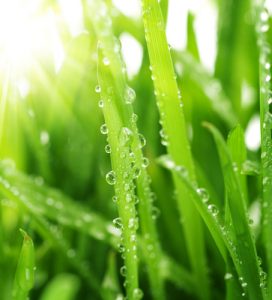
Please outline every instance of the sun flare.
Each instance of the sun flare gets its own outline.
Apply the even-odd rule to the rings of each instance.
[[[57,18],[53,11],[44,9],[41,4],[41,1],[31,0],[9,0],[9,1],[0,1],[0,69],[3,70],[10,69],[16,72],[22,72],[26,70],[37,61],[51,55],[55,56],[56,49],[60,47],[60,42],[57,27]]]

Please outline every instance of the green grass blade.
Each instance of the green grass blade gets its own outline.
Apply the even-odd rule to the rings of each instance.
[[[205,123],[205,125],[211,132],[214,138],[218,151],[220,157],[221,165],[223,172],[226,190],[228,195],[230,212],[232,221],[233,229],[237,245],[237,251],[241,264],[242,284],[241,284],[250,299],[263,299],[263,292],[260,277],[260,271],[256,249],[251,232],[246,208],[242,190],[240,185],[238,176],[225,142],[219,131],[213,126],[211,124]]]
[[[24,300],[28,299],[29,291],[33,288],[34,284],[35,259],[34,247],[33,242],[31,238],[24,230],[20,229],[23,236],[23,242],[18,262],[13,289],[12,295],[12,299],[17,300]]]
[[[176,66],[177,72],[180,77],[182,76],[181,70],[187,74],[201,89],[209,100],[212,109],[228,126],[233,127],[237,122],[237,116],[229,99],[226,95],[223,89],[221,82],[210,74],[191,54],[185,51],[180,52],[173,52],[173,54]],[[182,68],[178,68],[179,64],[181,64]]]
[[[272,292],[272,242],[271,238],[272,232],[272,218],[271,220],[272,203],[271,199],[272,191],[272,143],[271,135],[272,129],[272,120],[271,116],[272,110],[271,94],[272,86],[271,76],[272,76],[271,70],[272,48],[271,38],[272,34],[271,25],[271,15],[266,7],[269,3],[266,1],[255,1],[259,4],[256,7],[257,13],[256,30],[257,28],[259,50],[260,54],[259,59],[259,68],[260,72],[259,76],[260,92],[260,97],[261,141],[261,173],[263,190],[262,193],[263,200],[262,204],[263,224],[263,236],[266,254],[268,273],[268,294],[267,299],[271,298]]]
[[[0,191],[4,196],[13,200],[23,207],[33,215],[40,215],[50,219],[60,224],[91,236],[98,240],[104,241],[116,247],[116,245],[120,235],[120,231],[107,221],[101,216],[80,205],[59,191],[49,187],[45,184],[41,183],[36,179],[21,173],[5,162],[0,162]]]
[[[245,206],[248,202],[248,195],[246,177],[244,173],[242,172],[244,163],[246,162],[247,158],[247,153],[246,149],[244,133],[243,130],[240,125],[237,125],[230,133],[227,142],[228,147],[234,167],[237,170],[238,178],[241,188],[243,194],[243,198],[245,202]]]
[[[63,300],[71,300],[75,299],[75,297],[78,291],[80,284],[79,279],[77,276],[70,274],[62,273],[64,274],[59,274],[51,280],[47,286],[46,287],[40,299],[41,300],[50,300],[54,299]]]
[[[197,62],[200,62],[200,58],[199,51],[197,43],[196,34],[194,28],[194,24],[195,16],[190,12],[189,11],[187,18],[187,51],[195,58]]]
[[[107,180],[109,184],[114,185],[117,199],[117,204],[119,217],[118,221],[122,230],[122,244],[124,248],[123,255],[125,262],[125,266],[121,268],[126,271],[122,272],[126,277],[126,287],[128,299],[134,299],[134,294],[138,289],[138,271],[136,239],[137,221],[134,198],[133,177],[133,168],[128,166],[133,164],[133,159],[130,154],[130,149],[132,140],[132,134],[131,130],[124,126],[121,118],[116,106],[116,100],[118,93],[114,87],[114,81],[107,67],[103,62],[104,56],[101,48],[99,48],[98,57],[98,79],[101,90],[101,96],[104,102],[103,107],[103,112],[108,135],[108,141],[111,148],[111,157],[112,171],[106,175]],[[108,93],[110,89],[112,92]]]
[[[151,190],[149,184],[149,178],[146,170],[147,164],[143,163],[148,161],[143,156],[141,147],[146,143],[143,136],[139,134],[136,123],[137,115],[134,114],[131,104],[134,100],[134,91],[127,86],[124,74],[124,64],[118,51],[114,50],[118,46],[118,42],[114,37],[105,19],[104,22],[94,22],[94,26],[99,39],[102,50],[99,55],[98,78],[99,84],[101,88],[101,101],[103,98],[103,112],[109,132],[112,138],[109,138],[109,144],[111,148],[111,158],[113,169],[119,165],[120,156],[126,147],[131,148],[126,150],[127,155],[131,155],[131,159],[123,158],[123,169],[120,173],[124,173],[128,165],[135,164],[128,173],[133,176],[128,180],[136,180],[137,194],[139,198],[139,221],[142,235],[146,238],[146,246],[142,249],[145,254],[143,256],[147,265],[148,274],[151,286],[151,291],[155,299],[164,299],[164,291],[163,280],[159,275],[159,263],[161,255],[161,251],[159,243],[154,220],[152,216],[153,208]],[[117,156],[114,152],[119,142],[116,139],[122,130],[128,131],[130,141],[121,149],[122,145],[117,147]],[[105,67],[104,59],[110,57],[110,64]],[[104,32],[108,33],[107,37],[100,34],[102,27]],[[128,93],[130,93],[133,98],[129,104]],[[112,89],[114,96],[110,94],[109,87]],[[124,76],[121,78],[118,77],[120,73]],[[134,176],[135,171],[140,174]],[[134,190],[131,197],[135,197]],[[137,220],[135,216],[129,218]],[[111,99],[111,103],[109,103],[108,99]],[[152,252],[148,251],[152,248]]]
[[[164,29],[164,22],[158,1],[152,0],[152,1],[142,0],[142,11],[147,45],[148,49],[158,106],[160,111],[163,133],[164,144],[166,144],[168,152],[176,163],[184,166],[188,168],[192,180],[195,181],[194,169],[188,140],[184,116],[178,88],[171,58]],[[209,285],[207,277],[205,253],[204,241],[201,223],[201,220],[190,198],[190,195],[184,185],[174,175],[174,179],[178,195],[178,206],[184,220],[184,229],[191,267],[199,283],[201,282],[201,292],[198,296],[203,299],[209,299]],[[173,124],[172,120],[175,120],[175,124]]]

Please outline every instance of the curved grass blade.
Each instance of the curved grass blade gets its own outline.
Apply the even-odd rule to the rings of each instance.
[[[120,236],[120,231],[107,221],[101,216],[78,204],[68,197],[57,190],[49,187],[36,178],[32,178],[16,170],[15,168],[4,161],[0,162],[0,192],[6,197],[16,201],[21,206],[22,206],[33,215],[41,215],[67,227],[74,229],[78,231],[89,235],[98,240],[101,240],[116,247],[118,241]]]
[[[35,259],[34,247],[33,242],[31,238],[23,229],[19,229],[23,236],[23,242],[18,262],[14,283],[12,295],[12,300],[24,300],[28,299],[29,291],[33,288],[34,284]]]
[[[162,134],[163,142],[167,147],[168,152],[176,163],[185,166],[188,170],[192,181],[195,181],[194,168],[188,140],[185,122],[180,95],[175,77],[172,61],[169,50],[164,29],[164,22],[159,3],[155,0],[142,0],[142,13],[146,39],[152,71],[152,77],[154,81],[155,91],[158,105],[160,112],[163,130]],[[180,213],[184,220],[184,230],[191,267],[201,287],[199,287],[199,297],[206,300],[210,298],[210,293],[206,267],[205,248],[201,220],[190,198],[190,195],[183,183],[178,180],[174,173],[174,180],[178,196],[178,205]]]
[[[272,131],[272,84],[271,75],[272,47],[271,38],[272,34],[271,23],[271,15],[266,7],[269,3],[263,0],[261,1],[256,1],[258,4],[256,8],[257,14],[256,29],[257,27],[258,42],[260,55],[259,60],[259,67],[260,73],[259,77],[260,87],[260,103],[261,135],[261,171],[263,190],[263,201],[262,205],[263,223],[263,235],[267,261],[268,271],[268,299],[270,299],[272,295],[272,238],[271,240],[272,232],[272,220],[271,216],[272,208],[272,203],[271,199],[272,191]]]
[[[224,141],[219,131],[215,127],[208,123],[203,124],[209,129],[213,136],[218,150],[224,177],[225,185],[229,202],[229,206],[233,229],[234,232],[237,250],[241,266],[241,284],[250,299],[263,299],[263,283],[260,277],[260,271],[256,249],[250,228],[245,201],[242,190],[236,170],[233,166],[230,154]]]

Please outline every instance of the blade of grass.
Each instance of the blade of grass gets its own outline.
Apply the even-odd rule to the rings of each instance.
[[[117,154],[115,153],[118,142],[116,138],[122,130],[127,131],[129,140],[127,144],[122,146],[131,148],[126,154],[131,156],[131,161],[125,162],[125,157],[123,157],[124,163],[122,173],[134,172],[133,178],[136,182],[137,192],[139,199],[139,211],[141,232],[145,240],[144,246],[142,249],[147,267],[149,280],[151,285],[151,291],[155,299],[165,299],[163,281],[159,274],[159,262],[162,254],[159,243],[153,215],[152,195],[149,183],[149,178],[146,169],[148,161],[143,155],[142,149],[146,142],[144,137],[140,135],[136,124],[137,116],[133,113],[132,104],[135,98],[134,91],[127,86],[124,74],[124,63],[120,56],[118,44],[107,24],[107,19],[93,23],[100,42],[102,49],[98,68],[98,78],[103,104],[103,112],[110,136],[112,131],[112,138],[109,138],[109,144],[111,148],[111,154],[112,166],[118,166],[118,160],[123,150],[117,148]],[[129,170],[125,167],[132,164],[136,165]],[[107,35],[101,35],[101,31],[107,32]],[[103,63],[109,58],[109,65]],[[131,197],[135,197],[134,190]],[[105,11],[108,8],[102,6]],[[123,77],[119,77],[119,74],[123,74]],[[95,4],[98,10],[99,5]],[[108,91],[112,89],[112,94]],[[109,99],[113,102],[109,104]],[[118,120],[113,123],[113,119]]]
[[[98,50],[98,79],[101,90],[101,96],[103,100],[103,112],[108,135],[108,141],[111,148],[111,157],[112,171],[106,175],[107,182],[115,187],[115,192],[117,199],[117,205],[119,217],[118,222],[122,230],[122,245],[124,248],[123,255],[125,262],[125,266],[121,268],[121,272],[126,278],[126,285],[127,295],[129,299],[134,299],[135,291],[138,291],[138,270],[136,240],[137,220],[135,206],[133,180],[133,170],[131,166],[133,162],[130,152],[132,133],[128,128],[124,126],[116,107],[114,99],[118,96],[112,84],[114,82],[107,67],[103,62],[104,56],[100,47]],[[109,89],[111,89],[112,93],[108,93]]]
[[[271,198],[272,192],[272,140],[271,136],[272,130],[272,105],[271,96],[272,86],[271,75],[272,46],[271,39],[272,34],[271,25],[271,15],[266,7],[269,3],[266,1],[256,1],[257,6],[256,7],[257,15],[256,26],[258,38],[259,53],[259,75],[260,95],[261,143],[261,168],[262,184],[263,188],[262,195],[263,232],[263,236],[266,254],[268,273],[268,288],[267,299],[270,299],[272,294],[272,242],[271,238],[272,234],[272,218],[271,220],[272,204]]]
[[[23,236],[23,242],[18,262],[14,283],[12,295],[12,299],[17,300],[24,300],[28,299],[29,291],[33,288],[34,284],[35,259],[33,240],[31,238],[24,230],[20,229]]]
[[[227,142],[228,147],[234,166],[234,167],[237,171],[237,174],[243,196],[244,201],[246,206],[248,202],[248,195],[246,177],[243,173],[242,171],[244,162],[247,160],[247,155],[245,141],[244,133],[242,127],[238,124],[230,133]]]
[[[166,144],[168,152],[177,164],[183,165],[188,168],[192,181],[195,181],[194,168],[188,141],[183,111],[178,88],[175,77],[172,61],[169,50],[164,29],[164,22],[158,1],[152,0],[150,1],[142,0],[142,12],[146,39],[152,71],[152,76],[154,83],[158,106],[160,111],[163,133],[164,144]],[[190,198],[190,195],[183,183],[178,180],[174,174],[174,180],[178,195],[178,206],[184,221],[184,230],[188,252],[190,259],[190,264],[199,284],[201,283],[201,289],[199,286],[199,297],[203,299],[209,299],[209,285],[207,275],[204,240],[202,229],[201,220]],[[175,124],[172,123],[175,119]]]
[[[247,210],[245,205],[245,201],[236,170],[231,159],[231,157],[223,138],[220,133],[215,127],[208,123],[203,124],[209,129],[213,136],[217,147],[223,172],[226,190],[228,195],[231,218],[233,226],[233,231],[235,235],[235,239],[237,244],[237,252],[240,260],[242,277],[240,278],[242,286],[250,299],[263,299],[263,293],[262,284],[260,276],[260,271],[256,249],[249,225]]]
[[[62,273],[64,274],[59,274],[52,279],[46,287],[40,299],[41,300],[50,300],[54,299],[65,300],[73,300],[79,289],[80,285],[79,279],[77,276],[70,274]]]
[[[185,51],[179,52],[173,50],[173,55],[177,72],[179,76],[182,76],[181,71],[186,72],[194,82],[198,84],[198,85],[210,101],[211,106],[214,112],[230,127],[234,126],[237,122],[237,116],[233,109],[233,108],[229,99],[226,95],[223,89],[221,82],[210,74],[202,65],[198,63],[196,59],[189,53]],[[178,65],[181,64],[181,67]]]
[[[94,237],[95,239],[104,241],[116,247],[121,232],[101,216],[76,203],[71,199],[55,189],[51,188],[44,184],[40,184],[39,181],[19,172],[7,163],[2,161],[0,164],[0,192],[6,197],[16,201],[19,205],[23,207],[33,215],[40,215],[48,218],[58,223]]]

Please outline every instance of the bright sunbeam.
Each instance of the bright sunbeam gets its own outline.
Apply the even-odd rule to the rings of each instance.
[[[31,67],[35,61],[52,54],[55,59],[58,52],[58,59],[61,55],[60,54],[61,43],[57,33],[56,16],[52,11],[48,10],[42,9],[41,1],[37,0],[0,0],[0,71],[10,69],[13,71],[21,73]]]

